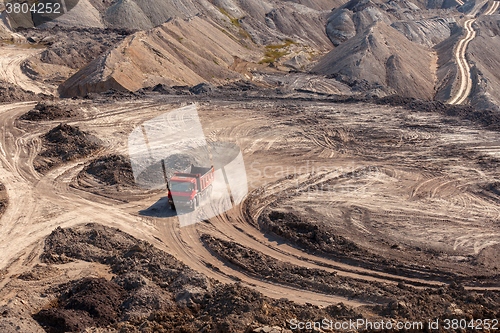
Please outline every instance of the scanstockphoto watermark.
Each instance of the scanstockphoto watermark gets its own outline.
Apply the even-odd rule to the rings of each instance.
[[[294,319],[287,321],[287,326],[291,331],[310,330],[337,331],[343,331],[364,330],[369,331],[392,330],[397,331],[406,330],[421,331],[429,324],[419,321],[392,321],[384,320],[374,321],[362,318],[338,321],[325,318],[319,321],[301,321]]]
[[[355,331],[374,331],[415,332],[430,331],[438,331],[442,330],[447,331],[482,331],[495,332],[500,330],[500,326],[499,319],[464,319],[455,319],[429,319],[425,321],[407,321],[385,320],[373,320],[361,318],[338,321],[325,318],[319,321],[300,321],[296,319],[288,320],[285,325],[292,331],[311,331],[313,330],[329,332],[333,331],[338,332],[344,331],[348,332]]]
[[[272,182],[282,178],[295,179],[297,185],[285,190],[287,192],[315,192],[319,191],[330,192],[364,192],[363,181],[375,180],[383,175],[382,171],[379,167],[353,164],[341,167],[329,165],[323,165],[306,160],[301,163],[294,165],[269,165],[256,161],[250,164],[249,175],[252,180],[249,184],[251,188],[257,188],[263,184]],[[307,175],[311,177],[323,175],[323,178],[306,186],[301,185],[300,175]]]

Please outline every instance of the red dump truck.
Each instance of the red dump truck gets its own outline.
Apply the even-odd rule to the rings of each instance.
[[[189,169],[184,172],[176,172],[170,179],[168,195],[168,199],[171,209],[175,210],[177,205],[179,207],[187,207],[193,209],[199,206],[201,199],[206,196],[210,195],[215,172],[213,166],[209,167],[199,167],[192,165]]]

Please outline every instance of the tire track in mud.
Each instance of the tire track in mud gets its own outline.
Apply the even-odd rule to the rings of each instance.
[[[223,235],[229,239],[284,261],[304,266],[322,269],[365,281],[377,281],[391,283],[403,282],[414,285],[436,286],[441,285],[441,281],[414,279],[353,266],[309,254],[261,233],[249,219],[257,220],[264,210],[275,201],[275,195],[286,189],[304,188],[336,177],[336,172],[299,175],[295,178],[285,178],[257,189],[249,195],[245,203],[205,223],[179,228],[176,218],[149,218],[138,215],[138,207],[148,207],[154,198],[148,198],[130,203],[118,203],[106,198],[73,188],[69,185],[81,169],[92,157],[61,166],[36,180],[20,178],[20,173],[32,173],[31,162],[40,145],[33,141],[33,145],[28,146],[29,151],[17,156],[21,160],[2,158],[2,175],[5,171],[8,188],[14,195],[14,203],[20,210],[13,209],[1,219],[0,244],[11,244],[14,238],[17,245],[5,249],[5,256],[0,259],[0,267],[10,267],[13,275],[18,268],[16,258],[32,244],[36,244],[57,226],[66,227],[89,222],[94,222],[118,228],[136,237],[146,240],[170,253],[190,267],[208,276],[224,282],[238,281],[274,298],[287,297],[300,303],[308,302],[313,304],[324,305],[340,301],[356,306],[362,304],[362,300],[350,300],[334,296],[299,290],[250,277],[240,270],[221,261],[205,248],[200,240],[200,232],[206,232]],[[287,150],[279,150],[297,144],[297,151],[304,151],[304,154],[290,155],[285,161],[271,161],[280,164],[315,156],[322,148],[310,145],[312,141],[286,132],[283,136],[289,140],[285,145],[275,137],[281,133],[273,132],[275,123],[264,117],[256,117],[254,122],[242,123],[240,118],[233,120],[223,117],[212,120],[207,114],[200,117],[208,122],[208,128],[220,121],[222,130],[211,131],[214,141],[235,138],[242,144],[242,149],[249,156],[255,156],[262,149],[278,150],[287,157]],[[100,136],[110,135],[115,129],[108,129],[109,123],[125,132],[141,121],[166,111],[152,103],[140,112],[136,111],[138,106],[132,103],[124,107],[103,106],[101,115],[81,122],[86,128],[95,128]],[[12,107],[0,107],[0,122],[4,124],[9,122],[14,126],[13,120],[29,107],[19,105]],[[16,149],[12,140],[27,135],[12,127],[10,140],[7,134],[1,144],[7,156]],[[123,149],[124,137],[110,139],[110,147]],[[402,172],[395,168],[390,173],[398,175]],[[24,142],[32,140],[28,135]],[[363,227],[363,221],[359,218],[359,224]],[[17,188],[15,181],[22,184]],[[263,125],[266,130],[260,130]]]
[[[294,288],[277,285],[251,278],[240,272],[231,270],[216,272],[206,266],[207,261],[216,265],[220,263],[203,247],[193,250],[199,242],[199,236],[195,229],[189,227],[180,229],[171,218],[164,223],[157,224],[135,214],[129,214],[130,209],[133,205],[125,204],[110,206],[108,200],[91,194],[79,195],[79,191],[68,186],[89,158],[63,165],[53,170],[36,180],[32,177],[22,178],[21,173],[27,173],[35,171],[25,164],[30,164],[39,146],[31,145],[27,154],[31,157],[25,158],[19,153],[15,155],[11,162],[13,169],[6,173],[17,180],[4,179],[12,200],[6,213],[0,221],[0,249],[3,253],[0,263],[0,267],[8,269],[9,273],[2,283],[22,269],[27,249],[41,251],[41,240],[56,227],[68,227],[90,222],[94,222],[118,228],[137,237],[147,240],[173,254],[186,264],[199,271],[224,282],[232,282],[239,280],[271,297],[281,298],[285,295],[291,295],[287,298],[300,303],[308,302],[323,306],[341,301],[356,307],[364,303],[330,295],[302,291]],[[29,107],[14,107],[9,112],[0,112],[0,122],[5,123],[6,118],[14,119],[22,113],[27,111]],[[19,152],[19,144],[22,140],[17,139],[14,143],[1,142],[6,151],[14,150]],[[158,230],[160,232],[162,243],[158,242]],[[16,240],[15,244],[11,243],[12,238]],[[16,133],[22,137],[26,134]],[[21,188],[18,183],[24,183]],[[10,124],[14,130],[14,124]]]
[[[213,229],[218,230],[229,230],[229,226],[233,226],[233,232],[229,234],[225,234],[229,239],[242,245],[256,250],[285,262],[287,262],[297,265],[304,265],[305,262],[314,263],[313,268],[322,269],[325,267],[334,267],[338,275],[350,277],[358,280],[391,283],[403,282],[417,287],[422,286],[440,286],[444,282],[434,280],[431,278],[426,279],[412,278],[406,276],[396,275],[375,270],[367,269],[338,262],[329,258],[307,254],[285,244],[280,244],[281,240],[279,238],[275,243],[269,240],[269,235],[263,235],[255,229],[257,215],[246,219],[247,226],[243,227],[244,222],[241,221],[248,211],[262,211],[262,208],[257,208],[253,207],[240,212],[238,215],[240,218],[240,223],[231,223],[226,220],[227,226],[223,227],[218,226]],[[466,289],[473,290],[500,290],[500,287],[483,288],[479,287],[466,287]],[[258,201],[258,207],[266,207],[271,205],[272,201],[266,202]],[[261,244],[256,245],[244,240],[241,234]],[[386,212],[385,217],[396,212]],[[245,204],[252,200],[251,196]],[[275,254],[280,252],[282,256]],[[422,272],[425,276],[428,272]],[[239,231],[240,236],[237,235]],[[252,219],[252,221],[247,220]]]
[[[46,85],[30,79],[24,74],[21,68],[23,62],[29,58],[43,51],[42,49],[38,49],[27,47],[27,45],[23,45],[16,47],[0,47],[0,80],[6,81],[18,86],[25,90],[34,92],[36,94],[40,93],[51,94],[55,94],[55,87],[48,87]]]
[[[300,290],[296,288],[268,282],[248,275],[243,272],[239,269],[220,261],[217,257],[206,248],[200,240],[200,236],[195,225],[179,228],[175,223],[165,223],[162,228],[161,239],[168,244],[173,244],[172,249],[176,258],[189,265],[189,266],[197,271],[222,282],[231,283],[237,281],[270,297],[278,299],[285,297],[290,300],[300,303],[309,303],[324,306],[334,303],[342,302],[351,306],[358,306],[368,304],[361,301],[351,300],[344,297]]]

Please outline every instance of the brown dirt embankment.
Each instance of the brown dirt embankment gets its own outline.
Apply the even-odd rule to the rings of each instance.
[[[31,101],[40,99],[40,97],[31,91],[27,91],[11,83],[0,80],[0,103],[9,103],[27,101]]]
[[[129,159],[122,155],[113,154],[100,157],[90,162],[82,171],[79,177],[83,177],[86,174],[91,176],[103,184],[113,186],[113,185],[134,186],[135,182],[132,167]]]
[[[101,140],[94,136],[86,132],[80,130],[79,127],[66,124],[60,124],[45,134],[42,138],[44,148],[34,160],[34,166],[37,171],[43,173],[65,162],[88,156],[100,149],[102,144]]]
[[[56,120],[58,119],[71,118],[76,115],[76,111],[72,109],[66,107],[62,107],[60,104],[54,103],[40,102],[31,110],[26,113],[19,118],[23,120],[34,121]]]
[[[47,292],[51,301],[33,316],[48,332],[75,332],[91,327],[111,327],[125,332],[140,331],[197,332],[209,329],[210,332],[250,332],[255,328],[266,326],[283,326],[286,320],[297,318],[304,320],[311,318],[357,318],[361,315],[341,305],[334,305],[321,309],[315,306],[295,304],[286,300],[272,300],[255,291],[236,284],[221,284],[194,271],[168,254],[117,229],[105,227],[95,224],[89,224],[75,228],[54,230],[46,240],[41,260],[50,265],[79,260],[98,262],[109,266],[114,276],[110,281],[94,278],[85,278],[49,288]]]

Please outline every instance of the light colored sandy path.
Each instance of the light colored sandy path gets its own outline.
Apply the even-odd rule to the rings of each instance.
[[[70,163],[55,169],[44,176],[38,175],[31,166],[34,157],[39,148],[37,145],[39,133],[26,133],[15,128],[14,123],[17,117],[31,108],[34,103],[19,103],[0,106],[0,124],[2,131],[0,138],[0,181],[6,186],[9,196],[9,205],[0,222],[0,269],[6,269],[8,273],[0,282],[0,289],[13,276],[27,269],[26,264],[38,256],[43,246],[43,239],[56,227],[69,227],[92,222],[118,228],[134,236],[148,241],[171,254],[192,268],[222,282],[230,283],[240,280],[242,284],[257,290],[270,297],[278,299],[284,297],[299,303],[309,303],[321,306],[342,302],[347,305],[356,306],[366,304],[358,301],[336,296],[301,290],[291,287],[274,284],[250,277],[236,270],[216,271],[206,266],[206,261],[190,249],[195,239],[185,238],[189,228],[183,228],[182,233],[175,218],[163,219],[156,221],[137,215],[137,204],[145,206],[150,202],[123,204],[71,188],[69,184],[76,176],[83,166],[83,161]],[[130,106],[109,113],[123,122],[127,122],[122,113],[140,118],[135,111],[138,107]],[[94,125],[98,125],[102,118],[95,118]]]
[[[472,26],[477,18],[472,18],[465,21],[464,26],[466,33],[464,37],[458,43],[455,53],[455,57],[459,70],[460,83],[458,89],[453,97],[447,103],[453,105],[462,104],[466,101],[472,89],[472,82],[469,63],[466,58],[466,51],[469,44],[476,36],[476,32]],[[483,15],[490,15],[496,12],[500,6],[500,2],[496,1],[491,1],[490,5]],[[475,8],[472,14],[474,16],[485,2],[484,2]]]
[[[43,83],[35,81],[26,76],[21,69],[21,65],[25,60],[38,53],[42,52],[42,49],[32,48],[28,47],[26,43],[22,45],[0,47],[0,80],[12,83],[26,90],[36,93],[54,94],[55,90],[55,87],[50,87]]]

